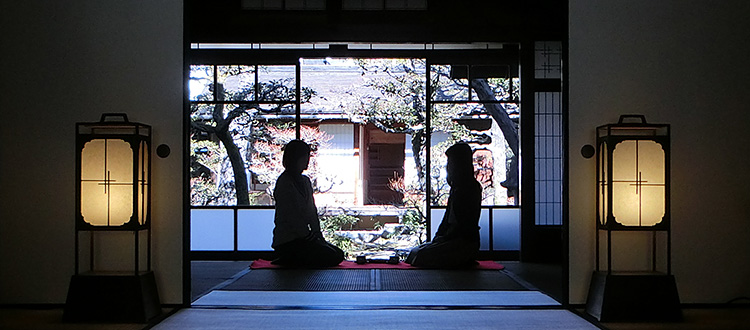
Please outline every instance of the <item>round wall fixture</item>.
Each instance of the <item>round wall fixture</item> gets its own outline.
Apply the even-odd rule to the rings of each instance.
[[[587,145],[589,144],[585,145],[581,148],[581,154],[584,158],[588,159],[593,157],[595,154],[595,148],[591,145]]]
[[[156,152],[159,157],[161,158],[165,158],[169,156],[171,152],[170,148],[169,146],[165,144],[161,144],[156,148]]]

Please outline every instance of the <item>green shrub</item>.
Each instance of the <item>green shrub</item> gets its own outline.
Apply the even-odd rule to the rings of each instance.
[[[350,238],[338,235],[334,232],[341,230],[348,230],[360,219],[354,216],[345,214],[337,214],[339,215],[324,216],[320,217],[322,231],[326,240],[330,243],[342,249],[345,253],[347,259],[350,259],[352,253],[356,248],[353,242]]]
[[[355,216],[344,214],[337,214],[339,215],[324,216],[320,218],[321,223],[321,227],[324,232],[331,232],[341,230],[349,230],[359,219]]]

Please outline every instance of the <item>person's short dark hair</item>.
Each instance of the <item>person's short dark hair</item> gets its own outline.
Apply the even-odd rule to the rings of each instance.
[[[286,167],[292,162],[297,159],[304,157],[309,157],[310,153],[310,148],[308,144],[301,140],[292,140],[285,146],[282,160],[282,164]]]
[[[464,143],[457,143],[447,149],[445,153],[448,158],[454,162],[456,174],[460,176],[474,176],[473,157],[473,153],[472,149],[468,144]]]

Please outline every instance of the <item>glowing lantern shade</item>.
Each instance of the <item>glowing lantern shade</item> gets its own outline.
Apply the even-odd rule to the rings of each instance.
[[[607,124],[597,128],[597,186],[597,227],[604,229],[632,229],[640,227],[656,229],[668,228],[670,219],[669,204],[669,165],[670,161],[669,144],[669,124],[648,124],[643,115],[623,115],[617,124]]]
[[[76,228],[91,230],[124,230],[143,229],[148,227],[150,218],[149,210],[150,174],[150,150],[151,130],[150,126],[138,123],[129,122],[125,114],[103,114],[99,122],[77,124],[77,163],[78,167],[77,211]],[[120,120],[111,120],[119,117]]]

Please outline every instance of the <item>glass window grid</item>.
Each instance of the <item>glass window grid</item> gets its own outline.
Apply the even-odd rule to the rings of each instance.
[[[234,248],[230,250],[223,245],[219,248],[203,247],[194,250],[191,245],[191,251],[248,251],[239,249],[238,247],[247,245],[254,246],[258,243],[242,243],[238,242],[238,210],[273,210],[273,205],[243,206],[220,206],[216,207],[196,206],[191,205],[191,210],[229,209],[234,211],[233,228],[234,236],[233,240],[234,244]],[[262,105],[267,104],[272,105],[295,104],[295,114],[298,124],[300,117],[299,97],[295,97],[294,100],[274,101],[240,101],[236,100],[216,101],[217,97],[218,91],[214,90],[213,100],[204,100],[200,101],[190,100],[190,105],[236,104],[241,105],[245,104]],[[515,99],[501,100],[476,100],[476,93],[469,93],[469,99],[456,101],[447,100],[439,101],[431,99],[427,101],[427,105],[434,104],[509,104],[520,105],[520,101]],[[520,205],[516,206],[494,206],[482,205],[483,215],[489,211],[491,215],[493,209],[514,209],[520,211]],[[437,230],[438,219],[427,219],[432,225],[428,223],[427,227],[433,232]],[[487,246],[482,247],[481,251],[499,251],[495,248],[498,244],[487,243]],[[259,65],[255,65],[255,95],[254,99],[257,99],[258,73],[257,75]],[[209,65],[214,67],[213,82],[216,85],[217,78],[216,65]],[[489,230],[493,232],[493,224],[497,221],[489,221],[483,218],[489,225]],[[428,209],[438,210],[442,207],[433,205],[427,205]],[[252,250],[255,251],[271,251],[270,245],[267,249]],[[296,86],[296,95],[299,95],[299,86]],[[191,230],[191,242],[192,240],[193,230]],[[297,72],[299,72],[299,65],[297,65]]]
[[[214,88],[212,95],[210,95],[210,99],[204,100],[190,100],[190,105],[208,104],[206,105],[223,104],[258,105],[273,105],[296,104],[298,99],[297,95],[299,94],[298,86],[296,86],[296,79],[293,88],[297,91],[294,97],[287,100],[260,100],[259,93],[260,83],[265,82],[260,80],[259,76],[265,76],[262,67],[267,67],[271,65],[241,65],[247,67],[254,67],[254,88],[253,95],[251,98],[243,100],[220,100],[218,89]],[[211,67],[213,70],[213,74],[203,79],[210,79],[213,86],[217,85],[219,81],[218,67],[223,67],[234,66],[232,65],[191,65],[191,67]],[[288,78],[295,78],[293,75]],[[282,66],[291,66],[289,65],[279,65]]]
[[[561,93],[557,92],[543,92],[535,94],[535,161],[535,225],[562,225],[562,128]]]

